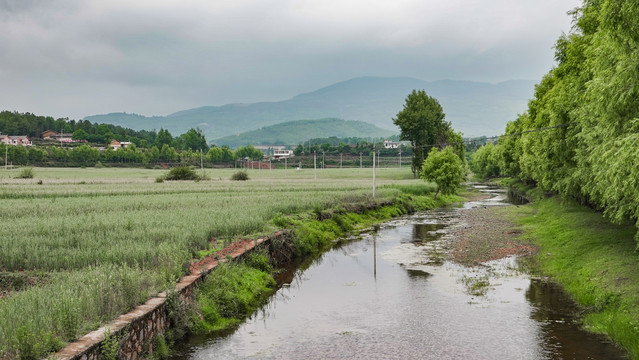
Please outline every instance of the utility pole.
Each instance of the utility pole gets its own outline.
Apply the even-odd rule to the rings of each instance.
[[[201,169],[203,172],[203,154],[202,149],[200,149],[201,165]]]
[[[342,168],[343,155],[344,154],[340,153],[340,168]]]
[[[399,167],[401,170],[401,154],[402,152],[400,147],[399,152]]]
[[[375,195],[376,188],[375,184],[376,177],[375,168],[375,156],[376,152],[375,148],[375,144],[373,144],[373,190],[372,195],[374,199]]]
[[[316,160],[317,156],[316,155],[316,151],[314,151],[314,180],[317,180],[317,173],[316,169],[317,171]]]
[[[8,168],[7,166],[8,162],[8,145],[5,144],[5,170],[9,169]]]
[[[360,152],[360,168],[362,168],[362,152]]]
[[[322,151],[323,156],[322,163],[322,169],[326,168],[325,167],[325,153],[326,152]]]

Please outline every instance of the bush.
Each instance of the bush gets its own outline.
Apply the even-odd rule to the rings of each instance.
[[[34,177],[34,172],[33,168],[24,168],[16,178],[29,179]]]
[[[232,175],[231,180],[240,181],[244,181],[249,180],[249,178],[248,174],[244,171],[238,171]]]
[[[165,180],[200,180],[201,178],[194,170],[187,166],[180,166],[171,169],[163,178]]]

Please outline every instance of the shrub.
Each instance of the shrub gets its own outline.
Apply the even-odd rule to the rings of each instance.
[[[164,180],[200,180],[200,177],[194,170],[187,166],[181,166],[170,169],[169,172],[164,176]]]
[[[24,168],[16,178],[29,179],[34,177],[34,172],[33,168]]]
[[[232,175],[231,180],[240,181],[244,181],[249,180],[249,178],[248,174],[244,171],[238,171]]]

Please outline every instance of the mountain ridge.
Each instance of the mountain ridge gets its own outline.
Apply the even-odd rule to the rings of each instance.
[[[446,114],[446,120],[451,121],[454,128],[468,136],[495,135],[501,133],[507,121],[514,120],[519,113],[525,110],[528,100],[534,93],[534,82],[529,80],[510,80],[494,84],[460,80],[440,80],[431,82],[408,77],[374,77],[370,76],[350,79],[333,84],[280,101],[226,104],[219,106],[205,106],[182,110],[165,116],[148,117],[136,114],[116,113],[88,116],[85,120],[109,123],[137,129],[155,129],[164,128],[175,134],[185,133],[191,127],[200,127],[208,139],[216,139],[292,120],[334,118],[364,121],[387,130],[398,131],[391,119],[402,109],[406,96],[414,89],[422,89],[440,101]]]
[[[233,148],[246,145],[295,145],[313,138],[321,138],[336,137],[341,138],[352,137],[352,134],[357,134],[361,137],[371,137],[375,138],[386,137],[397,134],[396,132],[379,128],[372,124],[361,121],[353,120],[347,120],[332,118],[320,119],[297,120],[280,123],[249,131],[236,135],[228,136],[211,141],[217,145],[227,145]]]

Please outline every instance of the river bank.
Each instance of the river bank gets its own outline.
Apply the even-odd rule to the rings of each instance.
[[[539,272],[552,278],[563,286],[582,308],[581,312],[584,328],[595,333],[605,334],[628,351],[633,359],[639,359],[639,266],[639,255],[636,250],[637,245],[633,237],[636,230],[633,224],[612,224],[601,214],[573,202],[554,197],[538,200],[507,215],[511,219],[524,230],[520,238],[523,242],[532,242],[540,248],[536,260]]]
[[[520,257],[499,249],[512,249],[515,235],[502,234],[504,246],[486,247],[491,250],[473,253],[500,255],[499,259],[483,261],[478,265],[460,265],[452,254],[459,242],[459,231],[466,231],[467,245],[472,245],[473,234],[467,229],[481,223],[489,227],[492,214],[484,211],[490,209],[518,208],[503,203],[504,193],[492,192],[491,197],[472,195],[472,201],[400,217],[380,224],[378,230],[342,240],[291,276],[269,301],[236,330],[221,336],[188,338],[170,359],[283,359],[304,357],[308,359],[351,358],[453,359],[462,358],[484,359],[505,358],[560,359],[564,358],[625,359],[624,354],[603,338],[581,331],[573,320],[575,306],[558,287],[544,279],[529,275],[516,266]],[[510,233],[518,227],[502,218],[503,232]],[[531,245],[522,240],[515,245]]]
[[[529,191],[524,197],[535,201],[527,205],[502,207],[478,207],[462,213],[464,225],[455,230],[456,241],[452,253],[457,263],[472,265],[510,254],[533,255],[525,266],[540,276],[551,279],[561,285],[578,304],[577,315],[582,327],[589,331],[607,336],[626,350],[633,359],[639,359],[639,259],[634,238],[635,228],[633,224],[613,224],[601,214],[591,209],[557,197],[542,196],[537,189],[518,188],[516,192]]]

